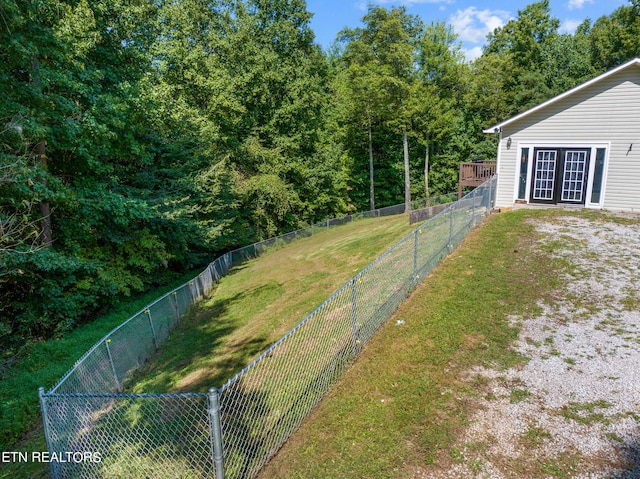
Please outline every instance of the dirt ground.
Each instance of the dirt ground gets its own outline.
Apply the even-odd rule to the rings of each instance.
[[[537,245],[567,263],[567,273],[563,279],[564,286],[554,294],[554,300],[541,303],[542,314],[534,318],[511,318],[522,330],[514,348],[530,359],[524,366],[501,371],[477,368],[467,372],[467,379],[480,393],[473,399],[476,412],[451,454],[451,462],[438,470],[416,471],[414,478],[545,478],[550,477],[640,479],[640,215],[608,214],[605,219],[593,217],[561,216],[549,221],[536,220],[536,228],[543,238]]]

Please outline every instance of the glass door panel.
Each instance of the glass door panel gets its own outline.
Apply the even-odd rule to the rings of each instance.
[[[570,150],[565,153],[563,180],[561,194],[561,201],[566,202],[571,202],[582,203],[584,200],[585,184],[585,174],[587,162],[587,151],[572,151]]]
[[[551,201],[554,197],[556,164],[557,150],[537,150],[536,157],[534,177],[533,200],[540,200]]]

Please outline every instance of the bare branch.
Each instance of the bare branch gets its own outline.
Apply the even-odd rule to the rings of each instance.
[[[10,252],[17,253],[27,253],[32,252],[40,248],[40,239],[41,233],[38,226],[40,220],[29,220],[33,206],[33,202],[23,207],[22,211],[10,212],[6,208],[0,207],[0,253]]]
[[[25,179],[21,174],[29,169],[28,160],[31,156],[28,151],[27,143],[22,136],[21,117],[18,115],[9,120],[0,119],[0,125],[4,125],[0,131],[0,140],[12,134],[19,136],[22,152],[0,141],[0,151],[4,153],[0,157],[0,257],[6,253],[23,254],[31,253],[41,248],[42,243],[40,223],[41,219],[33,220],[34,216],[38,216],[33,210],[37,202],[35,197],[24,199],[7,197],[1,193],[9,191],[9,186]],[[4,266],[0,259],[0,276],[6,274]]]

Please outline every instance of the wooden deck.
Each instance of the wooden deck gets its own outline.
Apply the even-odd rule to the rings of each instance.
[[[462,190],[463,186],[477,187],[493,176],[496,172],[496,161],[484,161],[480,162],[472,162],[460,163],[459,177],[458,198],[462,198]]]

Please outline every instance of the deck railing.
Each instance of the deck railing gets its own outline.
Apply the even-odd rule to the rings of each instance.
[[[462,188],[465,186],[475,187],[479,186],[493,176],[496,172],[497,161],[478,161],[476,162],[466,162],[460,164],[459,177],[458,198],[462,198]]]

